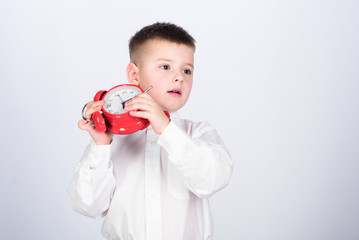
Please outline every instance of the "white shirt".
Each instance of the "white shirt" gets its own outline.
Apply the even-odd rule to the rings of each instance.
[[[75,171],[74,177],[68,189],[75,210],[85,215],[96,218],[106,215],[101,232],[107,239],[138,240],[206,240],[213,239],[212,219],[208,199],[213,194],[227,185],[231,177],[233,164],[229,154],[215,130],[207,122],[197,123],[177,118],[171,115],[171,122],[161,135],[155,134],[151,127],[129,135],[114,135],[111,145],[97,146],[93,142],[87,147],[79,164]]]

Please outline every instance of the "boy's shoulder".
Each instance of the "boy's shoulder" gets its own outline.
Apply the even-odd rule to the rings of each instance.
[[[202,134],[209,131],[214,130],[214,128],[206,121],[194,121],[189,119],[181,118],[177,117],[172,118],[172,122],[173,120],[175,124],[187,133],[192,136],[196,134]]]

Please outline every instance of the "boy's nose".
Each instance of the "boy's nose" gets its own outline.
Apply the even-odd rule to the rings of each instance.
[[[173,79],[174,79],[175,82],[179,82],[177,81],[183,82],[183,78],[184,79],[181,72],[180,73],[176,73],[176,74]]]

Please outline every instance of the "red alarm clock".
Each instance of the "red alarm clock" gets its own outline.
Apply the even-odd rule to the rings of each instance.
[[[147,128],[150,124],[148,120],[143,118],[134,117],[124,110],[125,103],[130,100],[136,96],[148,91],[152,88],[152,86],[148,88],[144,91],[139,86],[131,84],[123,84],[116,86],[107,91],[102,90],[97,92],[94,98],[94,101],[105,100],[105,103],[102,108],[100,112],[95,112],[92,116],[92,120],[95,126],[97,131],[104,131],[108,130],[115,134],[128,134]],[[169,117],[169,112],[164,113]]]

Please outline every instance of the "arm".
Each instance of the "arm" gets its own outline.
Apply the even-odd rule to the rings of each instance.
[[[159,144],[168,151],[169,159],[184,176],[187,188],[199,197],[204,198],[209,197],[219,190],[226,186],[229,182],[232,173],[233,163],[229,154],[225,148],[220,138],[214,129],[206,123],[202,123],[195,127],[191,127],[190,134],[188,134],[177,126],[174,122],[169,120],[163,112],[162,108],[155,102],[149,94],[142,94],[126,103],[125,110],[129,111],[132,116],[145,118],[149,120],[155,132],[160,135]]]
[[[111,201],[112,195],[114,191],[116,182],[112,169],[112,163],[110,159],[110,145],[96,145],[93,141],[85,151],[75,171],[73,179],[68,189],[68,192],[72,200],[73,208],[80,213],[90,217],[97,218],[105,215]]]
[[[180,129],[172,120],[165,130],[161,135],[159,139],[159,144],[166,149],[169,155],[169,159],[183,175],[185,179],[185,183],[189,190],[201,198],[207,198],[226,186],[229,182],[232,173],[233,163],[229,154],[225,148],[222,141],[215,130],[208,123],[200,123],[196,128],[192,128],[191,134],[187,134],[184,130]]]

